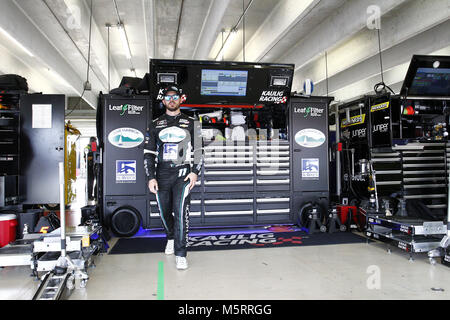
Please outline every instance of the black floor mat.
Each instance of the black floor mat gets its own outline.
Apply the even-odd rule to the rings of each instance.
[[[310,246],[343,244],[354,243],[362,243],[367,241],[366,238],[350,232],[339,232],[331,234],[327,233],[319,233],[310,235],[302,231],[295,231],[291,232],[267,232],[263,233],[233,234],[224,234],[216,233],[209,235],[190,235],[188,251],[220,250],[239,249],[269,248],[295,246]],[[165,246],[167,241],[165,237],[149,237],[145,238],[120,238],[108,254],[130,254],[145,253],[164,252]]]

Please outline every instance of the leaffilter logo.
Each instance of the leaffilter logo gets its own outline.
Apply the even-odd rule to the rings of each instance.
[[[310,114],[311,110],[310,106],[309,108],[308,106],[305,111],[305,115],[304,116],[305,118]]]
[[[300,107],[295,107],[294,110],[295,113],[299,113],[303,114],[305,118],[309,117],[320,117],[324,114],[324,110],[326,109],[320,108],[310,107],[306,107],[298,108]]]
[[[126,113],[130,115],[139,115],[143,112],[144,106],[141,106],[126,104],[122,105],[115,106],[111,105],[109,107],[110,112],[111,111],[120,111],[120,116],[124,116]]]
[[[123,116],[126,112],[128,109],[128,104],[124,104],[126,105],[123,105],[121,114],[119,115]]]

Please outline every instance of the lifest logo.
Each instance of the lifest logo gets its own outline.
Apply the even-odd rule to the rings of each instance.
[[[287,102],[287,98],[284,94],[284,91],[263,91],[259,101],[262,102],[271,102],[277,104],[282,104]]]

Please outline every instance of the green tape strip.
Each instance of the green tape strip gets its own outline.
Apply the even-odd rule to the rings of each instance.
[[[164,300],[164,263],[161,261],[159,261],[158,264],[158,272],[157,291],[157,300]]]

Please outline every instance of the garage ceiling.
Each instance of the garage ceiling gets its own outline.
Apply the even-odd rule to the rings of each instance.
[[[309,77],[316,83],[316,95],[329,94],[341,101],[372,91],[374,84],[380,81],[377,32],[366,27],[371,15],[371,0],[93,0],[92,38],[89,79],[93,88],[82,96],[91,107],[95,109],[97,94],[118,86],[123,76],[145,76],[151,58],[178,59],[215,59],[230,30],[236,26],[238,33],[224,54],[224,60],[243,61],[260,62],[295,63],[296,69],[293,90],[300,91],[304,80]],[[17,73],[27,78],[32,91],[48,93],[62,93],[70,97],[81,96],[87,76],[91,0],[4,0],[0,12],[0,53],[0,73]],[[398,92],[413,54],[435,54],[450,55],[450,0],[381,0],[376,2],[381,18],[381,37],[386,83]],[[117,26],[119,22],[124,24],[132,56],[128,60]],[[108,43],[112,57],[108,64]]]

